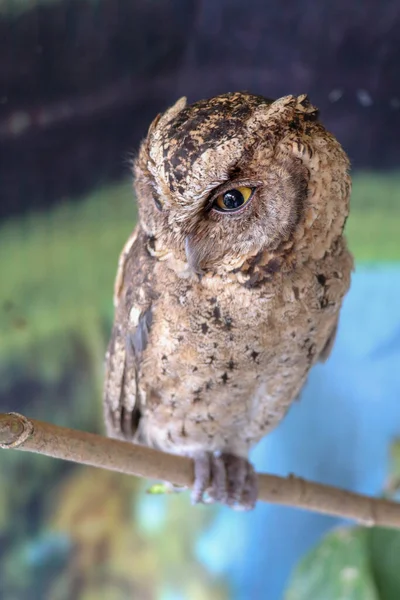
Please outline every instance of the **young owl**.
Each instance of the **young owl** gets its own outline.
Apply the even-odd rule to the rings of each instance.
[[[327,357],[333,344],[342,300],[349,286],[352,260],[342,233],[348,212],[351,184],[348,172],[349,162],[338,141],[318,122],[317,111],[305,96],[287,96],[275,101],[247,93],[228,93],[187,106],[184,97],[152,123],[134,164],[135,186],[139,209],[139,223],[121,253],[115,287],[115,321],[107,354],[104,403],[107,434],[194,458],[195,470],[192,502],[214,501],[238,508],[253,508],[257,497],[257,477],[248,459],[249,449],[278,424],[300,391],[313,364]]]

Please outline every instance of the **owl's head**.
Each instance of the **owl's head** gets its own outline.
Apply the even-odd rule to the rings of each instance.
[[[287,96],[275,101],[246,93],[229,93],[187,106],[185,97],[154,120],[142,145],[135,166],[135,181],[141,226],[161,247],[171,251],[179,258],[186,258],[192,269],[198,271],[240,268],[244,262],[265,255],[272,259],[276,257],[295,256],[296,262],[323,256],[341,234],[348,211],[350,187],[347,157],[339,144],[317,120],[317,111],[309,102],[306,96]]]

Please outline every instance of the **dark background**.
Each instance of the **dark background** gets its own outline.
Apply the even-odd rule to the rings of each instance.
[[[38,4],[21,13],[16,10],[17,3],[7,0],[0,19],[0,218],[49,205],[61,198],[81,195],[93,186],[115,180],[128,171],[127,161],[154,116],[182,94],[192,101],[222,92],[244,89],[270,97],[307,92],[312,100],[320,109],[324,123],[339,139],[349,154],[355,168],[389,168],[398,166],[400,146],[400,12],[397,1],[357,0],[295,1],[235,0],[72,0]]]

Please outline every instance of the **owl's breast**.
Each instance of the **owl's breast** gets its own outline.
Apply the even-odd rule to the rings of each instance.
[[[153,307],[153,318],[149,341],[143,359],[139,380],[143,409],[143,426],[148,442],[170,451],[193,451],[197,449],[228,450],[246,454],[249,447],[279,422],[302,387],[310,367],[317,361],[335,328],[342,298],[348,286],[351,264],[344,276],[338,262],[329,257],[292,274],[277,275],[273,281],[253,289],[217,278],[206,277],[199,281],[175,278],[168,269],[160,267],[157,279],[157,298]]]

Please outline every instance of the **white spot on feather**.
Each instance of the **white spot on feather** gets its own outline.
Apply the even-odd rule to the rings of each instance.
[[[133,306],[129,314],[129,321],[135,328],[138,324],[141,313],[141,310],[137,307]]]

